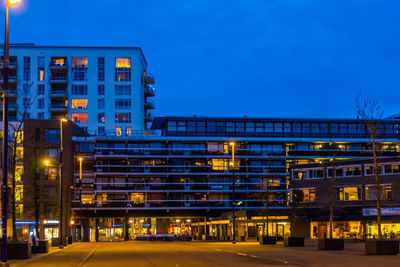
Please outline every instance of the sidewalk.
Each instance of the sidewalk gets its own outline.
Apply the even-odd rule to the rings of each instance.
[[[73,247],[76,243],[74,243],[72,244],[67,246],[62,249],[61,249],[58,247],[49,247],[49,252],[47,253],[38,253],[36,254],[32,253],[32,257],[28,259],[12,259],[8,261],[11,267],[12,266],[21,266],[32,261],[39,259],[66,249]]]

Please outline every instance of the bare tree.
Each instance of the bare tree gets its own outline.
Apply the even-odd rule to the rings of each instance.
[[[17,103],[17,121],[9,123],[9,128],[11,128],[10,134],[12,134],[11,138],[9,138],[9,146],[12,152],[10,172],[11,174],[11,209],[12,223],[13,241],[17,241],[16,228],[16,219],[17,215],[16,204],[16,200],[17,196],[22,199],[22,192],[20,188],[17,192],[16,177],[22,177],[21,169],[16,167],[18,163],[22,163],[23,159],[23,153],[20,149],[23,145],[23,122],[25,119],[29,119],[29,114],[30,106],[34,103],[35,99],[32,97],[31,88],[33,83],[25,82],[22,87],[17,88],[17,102],[19,98],[22,102],[22,107],[21,109]],[[35,204],[35,209],[37,208]]]
[[[378,136],[380,133],[377,121],[382,119],[383,111],[379,105],[377,100],[373,100],[368,98],[362,101],[360,99],[360,93],[357,97],[357,117],[361,123],[365,126],[368,131],[368,135],[372,149],[374,170],[375,188],[376,199],[377,215],[378,234],[378,238],[381,239],[382,237],[381,222],[381,209],[382,205],[381,196],[381,190],[379,176],[378,171],[377,160],[380,154],[381,150],[381,145],[376,141]]]

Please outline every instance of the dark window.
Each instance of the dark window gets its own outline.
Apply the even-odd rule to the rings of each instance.
[[[44,142],[47,143],[60,143],[60,130],[56,129],[45,129]]]

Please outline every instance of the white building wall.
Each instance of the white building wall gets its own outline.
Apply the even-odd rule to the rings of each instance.
[[[52,57],[67,57],[68,67],[68,119],[71,119],[71,114],[77,112],[88,113],[88,123],[76,123],[80,126],[87,127],[88,131],[93,133],[97,131],[99,127],[104,127],[108,131],[115,131],[115,127],[120,126],[124,132],[127,127],[131,127],[132,131],[140,131],[145,128],[144,90],[143,76],[147,65],[140,48],[130,48],[120,47],[116,48],[98,47],[57,47],[21,46],[18,45],[10,47],[10,56],[17,56],[18,66],[18,90],[22,92],[24,68],[24,56],[29,56],[31,59],[31,81],[30,94],[33,103],[30,107],[30,118],[37,119],[40,112],[45,112],[45,119],[51,119],[50,107],[51,101],[50,95],[51,87],[50,83],[51,71],[49,67]],[[131,112],[131,123],[115,123],[115,98],[124,98],[115,94],[115,84],[131,84],[131,96],[124,96],[131,99],[131,106],[130,110],[121,110],[121,112]],[[115,81],[115,61],[117,57],[129,57],[131,60],[131,82],[119,82]],[[87,81],[74,81],[72,75],[72,57],[88,57]],[[88,96],[72,96],[72,84],[88,84]],[[88,99],[88,108],[85,110],[71,110],[71,100],[82,98]],[[45,82],[39,82],[38,63],[38,57],[45,56]],[[105,57],[105,81],[98,81],[98,57]],[[45,96],[38,96],[38,83],[45,83]],[[105,98],[105,110],[98,110],[98,98]],[[98,85],[105,84],[105,96],[98,96]],[[98,112],[105,112],[105,123],[98,123]],[[38,109],[38,99],[43,97],[45,98],[45,105],[44,109]],[[23,100],[19,97],[18,102],[19,110],[23,110]]]

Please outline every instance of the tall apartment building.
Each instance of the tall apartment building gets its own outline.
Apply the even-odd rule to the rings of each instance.
[[[282,236],[289,233],[289,169],[291,164],[329,163],[332,152],[329,144],[335,144],[336,160],[371,158],[371,146],[367,130],[359,120],[287,119],[202,117],[159,117],[154,120],[151,130],[144,136],[129,136],[117,138],[113,135],[85,137],[75,137],[75,164],[74,179],[75,187],[72,206],[75,231],[82,225],[84,240],[110,240],[118,238],[130,238],[142,234],[191,232],[195,238],[207,237],[213,239],[226,240],[232,238],[232,169],[230,165],[232,158],[232,150],[228,143],[234,141],[236,145],[235,165],[237,224],[235,228],[237,238],[257,237],[268,229],[269,234]],[[376,141],[383,145],[382,157],[391,157],[398,154],[399,125],[397,120],[382,120],[377,122],[380,133]],[[84,166],[81,178],[79,165],[81,157]]]
[[[26,119],[55,119],[66,117],[84,129],[99,135],[105,134],[106,129],[114,132],[118,135],[130,135],[136,131],[143,131],[146,127],[147,123],[152,121],[153,117],[149,110],[154,109],[154,103],[150,98],[154,96],[153,77],[147,73],[147,63],[141,49],[137,47],[75,47],[53,46],[37,46],[33,44],[10,45],[9,108],[9,115],[10,121]]]

